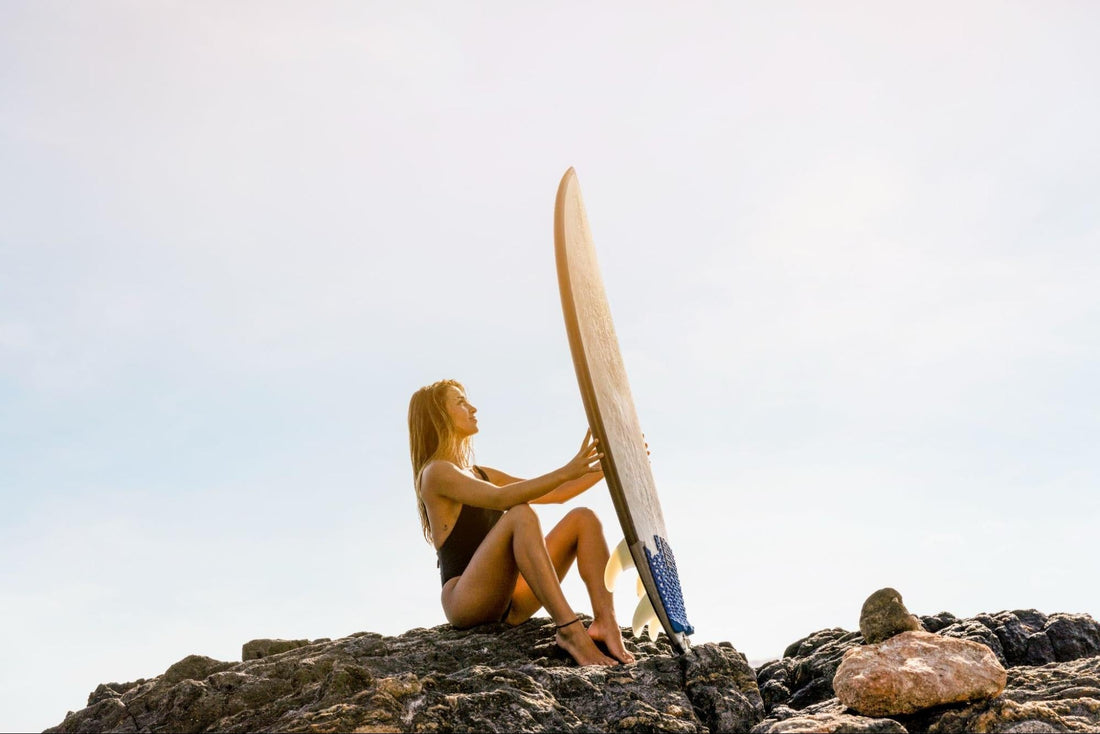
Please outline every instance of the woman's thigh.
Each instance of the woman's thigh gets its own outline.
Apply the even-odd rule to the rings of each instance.
[[[513,550],[513,537],[519,513],[514,508],[506,513],[490,531],[478,547],[462,575],[445,585],[442,595],[443,609],[451,625],[462,628],[499,620],[510,602],[519,574]]]

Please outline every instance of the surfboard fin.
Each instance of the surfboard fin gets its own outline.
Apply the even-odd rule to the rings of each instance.
[[[636,579],[636,593],[639,598],[647,594],[646,593],[642,579],[640,575]]]
[[[613,593],[615,584],[622,571],[626,569],[634,568],[634,561],[629,549],[626,539],[624,538],[615,548],[611,554],[605,567],[604,576],[604,580],[605,586],[608,591]]]
[[[636,638],[640,637],[642,630],[648,626],[648,635],[651,640],[656,641],[658,633],[657,626],[658,620],[657,615],[652,603],[647,595],[643,595],[640,599],[632,618],[632,629],[633,633]]]

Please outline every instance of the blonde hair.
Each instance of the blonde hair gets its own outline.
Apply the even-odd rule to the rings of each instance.
[[[414,475],[414,486],[422,530],[425,540],[434,545],[427,513],[420,487],[420,476],[423,469],[429,462],[439,459],[452,461],[464,469],[472,464],[472,444],[469,436],[460,436],[456,431],[445,403],[448,390],[453,388],[464,394],[465,390],[461,383],[454,380],[441,380],[416,391],[410,400],[408,417],[411,461]]]

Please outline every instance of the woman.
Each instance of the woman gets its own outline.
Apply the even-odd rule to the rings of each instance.
[[[498,621],[516,626],[544,606],[554,621],[557,643],[581,665],[610,665],[634,662],[634,657],[625,649],[614,613],[612,595],[604,586],[603,573],[609,554],[598,517],[588,508],[575,508],[544,538],[537,516],[528,503],[565,503],[602,479],[596,442],[588,431],[578,453],[565,466],[531,480],[522,480],[495,469],[471,464],[471,437],[478,432],[476,408],[468,402],[462,384],[446,379],[416,391],[409,406],[410,447],[420,519],[425,538],[437,549],[442,580],[442,605],[448,621],[458,629]],[[563,595],[560,583],[575,559],[590,596],[594,620],[587,630]],[[603,654],[593,641],[602,642],[612,657]]]

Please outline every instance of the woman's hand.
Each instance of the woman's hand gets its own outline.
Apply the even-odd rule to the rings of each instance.
[[[576,479],[590,473],[603,471],[600,462],[603,457],[603,453],[599,452],[597,439],[592,436],[590,427],[586,434],[579,451],[571,461],[563,467],[569,480]]]

